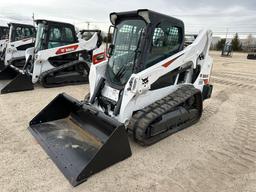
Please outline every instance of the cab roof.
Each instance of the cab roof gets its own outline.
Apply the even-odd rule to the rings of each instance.
[[[184,22],[176,18],[163,14],[151,10],[145,9],[139,9],[139,10],[124,12],[114,12],[110,14],[110,20],[113,25],[115,25],[119,23],[122,19],[127,18],[131,19],[136,18],[142,18],[145,22],[150,23],[157,24],[163,21],[166,21],[177,24],[176,25],[176,26],[184,28]]]
[[[23,26],[28,27],[35,28],[33,25],[27,24],[18,23],[10,22],[9,24],[8,22],[8,26]]]
[[[0,26],[0,28],[3,28],[8,29],[10,27],[6,26]]]
[[[50,25],[51,24],[56,25],[60,25],[73,26],[74,28],[74,25],[69,23],[56,21],[41,19],[37,19],[39,20],[35,20],[36,24],[42,23]]]

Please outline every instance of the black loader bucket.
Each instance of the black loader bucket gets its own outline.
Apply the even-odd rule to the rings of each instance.
[[[256,60],[256,53],[250,53],[249,55],[248,53],[247,59],[249,59]]]
[[[31,82],[31,77],[23,73],[19,70],[11,67],[7,67],[7,68],[0,72],[0,86],[1,94],[4,94],[14,92],[24,91],[29,90],[33,90],[34,88],[32,81]]]
[[[97,111],[88,104],[84,104],[65,94],[60,94],[33,119],[30,123],[29,130],[62,172],[72,185],[75,186],[87,180],[88,177],[97,172],[131,156],[131,151],[127,134],[123,125],[107,116],[103,113]]]

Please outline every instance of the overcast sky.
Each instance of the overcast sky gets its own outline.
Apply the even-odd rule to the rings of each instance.
[[[72,0],[74,1],[66,0],[6,0],[0,2],[0,22],[3,23],[9,20],[15,20],[19,22],[29,22],[33,13],[35,14],[35,19],[50,19],[64,21],[72,23],[82,28],[88,26],[84,23],[87,21],[91,21],[90,28],[101,28],[105,30],[109,24],[109,13],[113,12],[133,10],[141,8],[145,8],[180,18],[184,21],[187,33],[196,33],[203,27],[212,29],[215,35],[224,35],[228,28],[230,37],[235,32],[240,32],[240,35],[248,35],[250,32],[256,36],[256,0],[195,0],[197,1],[189,0],[123,0]]]

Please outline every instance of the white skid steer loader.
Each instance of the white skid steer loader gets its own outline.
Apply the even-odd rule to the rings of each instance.
[[[225,42],[225,43],[222,49],[221,56],[224,57],[232,57],[233,48],[232,47],[232,43],[230,42]]]
[[[5,71],[6,68],[8,72],[10,70],[8,69],[7,68],[11,65],[12,65],[18,68],[22,68],[24,66],[25,62],[25,53],[26,49],[27,49],[34,46],[34,41],[36,33],[35,27],[31,25],[24,24],[18,23],[10,23],[8,24],[9,28],[9,33],[8,38],[2,45],[2,51],[0,59],[0,71],[4,71],[0,74],[0,79],[2,79],[2,74],[5,74],[4,69]]]
[[[151,145],[174,133],[190,126],[199,121],[203,110],[203,101],[211,96],[212,88],[209,82],[213,61],[209,54],[209,49],[212,37],[212,32],[208,30],[202,30],[193,43],[184,49],[184,25],[182,21],[150,10],[139,10],[129,12],[111,13],[110,18],[114,32],[112,44],[108,48],[109,59],[91,66],[89,78],[90,84],[90,96],[85,101],[81,102],[65,94],[60,94],[30,122],[29,129],[34,136],[73,186],[80,184],[93,174],[132,155],[128,140],[129,133],[135,141],[143,145]]]
[[[89,66],[87,59],[90,55],[88,55],[88,51],[92,51],[101,45],[101,40],[100,31],[95,31],[94,35],[89,40],[79,39],[76,34],[75,27],[71,24],[45,20],[36,20],[37,26],[37,32],[35,46],[27,49],[26,52],[26,62],[22,69],[19,68],[13,65],[9,65],[8,69],[1,74],[0,76],[9,76],[11,80],[3,82],[0,88],[2,87],[1,94],[9,93],[13,92],[31,90],[34,88],[34,84],[38,82],[44,87],[55,87],[59,86],[79,84],[88,82]]]

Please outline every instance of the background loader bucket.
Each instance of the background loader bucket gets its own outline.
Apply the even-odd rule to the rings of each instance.
[[[247,59],[249,59],[256,60],[256,53],[249,53],[247,57]]]
[[[30,90],[33,90],[34,88],[33,84],[30,77],[25,74],[20,73],[14,69],[10,67],[7,67],[6,69],[1,72],[0,73],[0,86],[1,94],[4,94],[14,92]]]
[[[102,170],[103,169],[131,156],[131,151],[127,134],[123,125],[105,115],[104,113],[98,112],[93,108],[74,99],[65,94],[60,94],[33,119],[30,123],[29,130],[73,186],[75,186],[83,182],[91,175]]]

